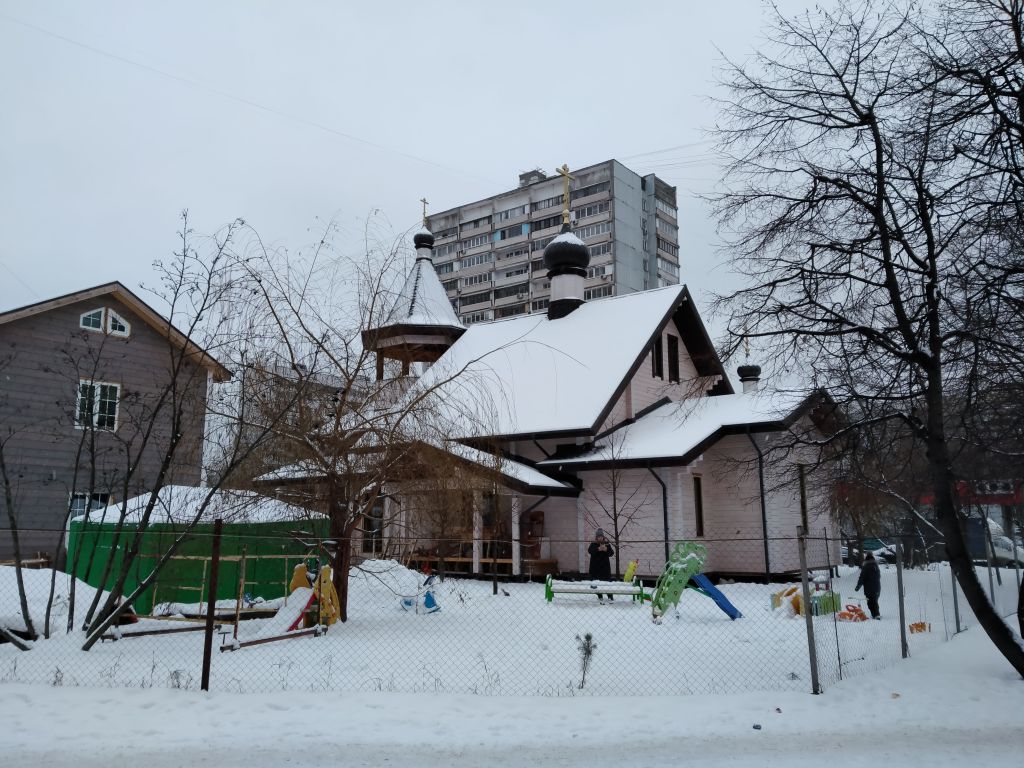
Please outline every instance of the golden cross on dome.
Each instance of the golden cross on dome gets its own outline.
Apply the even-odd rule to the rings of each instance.
[[[575,180],[575,177],[570,175],[568,164],[563,164],[562,168],[557,168],[556,172],[563,177],[563,224],[568,225],[570,222],[570,197],[569,184],[570,180]]]
[[[428,201],[425,197],[420,199],[423,207],[423,225],[426,229],[427,225],[427,209]]]

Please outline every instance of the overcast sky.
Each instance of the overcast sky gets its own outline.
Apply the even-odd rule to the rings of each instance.
[[[760,43],[766,10],[758,0],[646,2],[278,2],[52,2],[0,0],[0,311],[115,279],[133,288],[155,282],[151,264],[175,249],[180,210],[187,208],[198,233],[208,233],[241,216],[268,242],[294,250],[312,242],[319,221],[338,220],[343,248],[361,249],[363,220],[382,216],[396,235],[418,223],[422,196],[435,212],[513,188],[523,169],[584,166],[615,157],[639,173],[654,172],[679,189],[682,277],[704,307],[708,293],[728,284],[707,210],[694,195],[712,188],[717,173],[705,130],[714,124],[715,75],[722,63],[715,46],[740,59]],[[785,0],[785,10],[803,9],[804,0]]]

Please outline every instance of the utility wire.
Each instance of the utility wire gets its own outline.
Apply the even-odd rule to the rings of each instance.
[[[461,170],[440,164],[425,158],[353,135],[316,121],[283,111],[171,72],[166,71],[127,57],[113,53],[0,12],[0,19],[16,24],[98,55],[139,68],[162,77],[205,91],[267,113],[311,127],[350,141],[371,147],[468,178],[493,184],[493,180],[482,178]]]

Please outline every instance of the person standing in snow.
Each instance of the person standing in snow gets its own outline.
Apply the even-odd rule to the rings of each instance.
[[[608,541],[602,528],[598,528],[595,533],[595,538],[588,548],[588,552],[590,557],[589,574],[593,579],[607,581],[611,579],[611,569],[610,560],[615,551]],[[609,600],[614,600],[613,595],[608,594]],[[598,597],[603,601],[603,595],[599,594]]]
[[[873,619],[880,619],[878,600],[880,593],[880,569],[872,553],[868,552],[865,557],[855,589],[857,592],[863,587],[868,606]]]

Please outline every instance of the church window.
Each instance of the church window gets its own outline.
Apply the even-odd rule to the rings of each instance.
[[[677,336],[670,334],[667,336],[668,342],[668,356],[669,378],[669,382],[680,382],[680,376],[679,345]]]
[[[696,474],[693,478],[694,520],[695,518],[695,537],[704,537],[704,511],[702,481],[702,477]]]
[[[660,335],[654,341],[652,352],[652,376],[656,378],[664,378],[664,360],[662,339]]]

